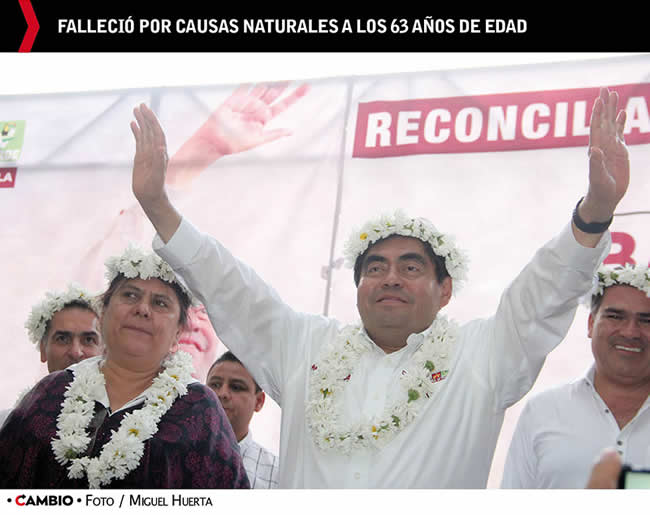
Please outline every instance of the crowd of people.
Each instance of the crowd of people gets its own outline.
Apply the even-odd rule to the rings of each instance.
[[[505,411],[531,390],[548,354],[565,338],[581,297],[591,301],[587,332],[595,360],[581,379],[531,397],[521,415],[508,454],[502,484],[503,488],[613,488],[622,464],[649,467],[650,385],[650,272],[646,266],[604,267],[611,243],[608,228],[630,181],[629,159],[623,136],[626,112],[618,110],[618,95],[603,88],[594,104],[590,125],[588,189],[559,235],[544,245],[504,292],[494,316],[460,326],[440,312],[466,280],[467,258],[451,236],[440,232],[428,219],[413,217],[400,210],[371,219],[351,233],[345,247],[346,261],[354,271],[360,324],[350,325],[293,310],[247,265],[235,258],[219,241],[201,232],[177,211],[166,192],[171,181],[189,180],[218,158],[287,135],[281,131],[236,143],[214,115],[181,149],[184,165],[168,162],[164,132],[154,113],[145,104],[136,107],[131,127],[136,145],[131,189],[156,232],[152,253],[131,246],[106,261],[107,289],[98,297],[73,284],[65,292],[49,292],[33,309],[25,326],[49,373],[6,411],[0,433],[0,488],[485,488]],[[238,89],[225,107],[269,119],[306,94],[301,88],[272,108],[283,89],[255,88],[253,101]],[[255,442],[250,428],[251,418],[263,407],[267,393],[282,407],[279,458]],[[218,135],[224,145],[205,147],[205,131]],[[212,357],[220,340],[228,350],[215,361]]]

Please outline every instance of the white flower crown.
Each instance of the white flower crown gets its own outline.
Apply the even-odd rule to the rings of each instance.
[[[130,243],[121,255],[108,257],[105,262],[106,270],[105,275],[109,284],[120,274],[130,279],[138,277],[145,280],[152,278],[157,278],[170,283],[176,282],[180,284],[175,274],[169,265],[156,254],[152,252],[148,252],[135,245]]]
[[[346,266],[353,268],[358,257],[362,255],[368,248],[372,244],[393,235],[412,237],[416,238],[430,245],[434,253],[445,260],[445,266],[453,281],[453,290],[456,294],[467,279],[468,265],[468,258],[464,251],[456,247],[453,236],[444,234],[438,231],[430,221],[424,218],[410,218],[402,209],[397,209],[392,213],[384,214],[367,222],[359,229],[353,231],[346,242],[343,250]]]
[[[648,266],[644,265],[632,265],[628,263],[624,266],[610,266],[602,265],[598,268],[595,280],[595,285],[590,295],[602,295],[605,289],[611,286],[618,285],[629,285],[634,287],[645,293],[650,298],[650,270]]]
[[[68,289],[62,292],[56,291],[50,291],[45,293],[45,299],[33,306],[25,325],[31,342],[37,345],[39,344],[45,333],[47,325],[56,313],[68,305],[74,303],[80,303],[97,313],[93,295],[79,285],[73,283],[68,285]]]

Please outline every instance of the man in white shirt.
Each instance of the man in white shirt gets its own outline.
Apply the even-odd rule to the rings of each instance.
[[[278,457],[253,440],[249,425],[254,413],[261,410],[265,401],[265,393],[256,382],[237,357],[231,351],[227,351],[217,359],[208,372],[205,384],[212,389],[217,395],[231,424],[240,447],[241,456],[252,488],[263,489],[276,488],[278,484]]]
[[[588,194],[577,204],[571,225],[540,250],[505,292],[494,318],[472,321],[459,329],[439,313],[463,278],[465,266],[462,253],[427,220],[410,218],[399,212],[368,223],[348,241],[345,257],[359,269],[357,299],[362,325],[342,327],[337,321],[294,311],[246,265],[236,260],[220,243],[200,233],[174,209],[165,192],[166,147],[164,134],[153,112],[143,105],[133,110],[137,121],[130,125],[136,140],[132,191],[157,231],[154,247],[185,281],[206,307],[219,337],[242,361],[258,383],[282,408],[279,487],[308,488],[484,488],[505,410],[524,395],[532,385],[549,351],[563,339],[573,318],[578,298],[589,290],[595,270],[608,251],[610,240],[606,228],[629,183],[629,163],[622,137],[626,114],[617,112],[618,95],[603,89],[594,106],[591,123]]]
[[[592,297],[588,326],[594,362],[584,376],[572,382],[541,393],[530,399],[521,414],[508,452],[502,484],[506,488],[580,488],[586,483],[591,466],[603,447],[616,448],[623,462],[638,468],[650,468],[650,272],[647,266],[627,266],[612,268],[604,266],[599,269],[598,289]]]

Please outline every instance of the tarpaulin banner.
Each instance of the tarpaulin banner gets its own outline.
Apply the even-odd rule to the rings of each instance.
[[[144,101],[154,110],[165,128],[170,157],[202,126],[204,136],[222,144],[202,170],[177,177],[169,192],[178,210],[196,226],[222,241],[236,256],[253,266],[296,310],[320,313],[351,323],[357,319],[353,273],[342,266],[342,244],[349,231],[369,217],[399,207],[414,215],[429,217],[440,231],[452,233],[471,258],[468,284],[444,310],[459,323],[493,314],[503,290],[542,245],[569,223],[573,208],[588,186],[588,119],[600,86],[616,90],[627,113],[625,137],[629,147],[632,175],[628,193],[619,205],[611,229],[614,242],[608,263],[650,262],[649,222],[650,160],[650,56],[635,56],[582,62],[406,74],[325,78],[304,83],[274,84],[279,98],[266,98],[267,110],[261,119],[246,118],[246,108],[260,93],[254,85],[137,89],[84,93],[0,97],[0,265],[2,276],[0,303],[1,350],[4,364],[0,392],[0,408],[10,407],[22,391],[37,381],[46,371],[24,328],[29,311],[48,289],[62,289],[73,280],[98,293],[105,287],[103,261],[133,241],[149,248],[154,232],[131,193],[131,167],[135,146],[130,127],[133,107]],[[533,391],[578,377],[591,363],[585,308],[580,308],[566,341],[549,357]],[[280,409],[271,404],[253,419],[253,432],[260,443],[277,451]],[[489,485],[498,486],[505,453],[521,403],[509,409],[497,449]]]

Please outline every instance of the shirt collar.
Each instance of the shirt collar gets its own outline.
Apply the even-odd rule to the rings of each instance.
[[[594,387],[595,381],[595,363],[592,363],[586,371],[583,378],[586,383],[592,387]]]
[[[405,353],[407,348],[409,353],[416,350],[421,346],[425,339],[432,330],[433,322],[432,324],[423,331],[419,333],[411,333],[407,338],[406,346],[392,354]],[[371,339],[362,323],[360,334],[364,339],[372,344],[372,350],[383,353],[383,350]]]
[[[238,443],[242,451],[252,443],[252,434],[250,430],[249,428],[249,430],[245,437],[241,439]]]

